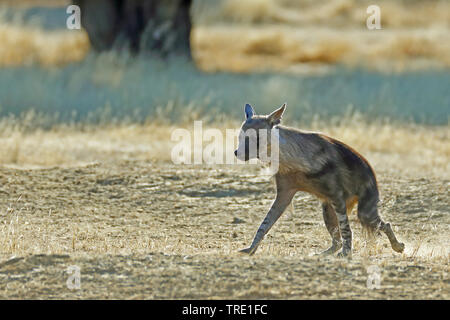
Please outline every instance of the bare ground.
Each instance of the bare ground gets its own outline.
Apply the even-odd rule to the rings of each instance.
[[[268,234],[256,254],[250,258],[236,251],[248,245],[275,196],[272,181],[255,166],[239,166],[221,167],[172,165],[166,162],[118,160],[71,168],[25,169],[0,168],[0,298],[5,299],[217,299],[315,299],[450,299],[449,273],[449,181],[444,178],[414,178],[383,171],[377,173],[383,201],[380,206],[381,216],[393,225],[398,238],[406,244],[405,253],[397,254],[391,250],[385,237],[370,240],[363,233],[354,213],[349,216],[354,233],[354,252],[352,260],[329,257],[325,258],[312,255],[329,246],[329,237],[323,222],[318,200],[300,192],[295,199],[295,213],[287,211]],[[67,268],[73,264],[81,268],[81,290],[69,290],[66,285],[68,277]],[[381,272],[381,288],[367,289],[367,267],[377,265]]]

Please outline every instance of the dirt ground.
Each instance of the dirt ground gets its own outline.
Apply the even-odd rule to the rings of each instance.
[[[409,178],[381,170],[378,175],[382,201],[380,208],[382,217],[393,225],[398,238],[406,244],[405,253],[397,254],[391,250],[385,237],[370,240],[362,231],[354,212],[349,216],[354,235],[354,252],[351,260],[334,257],[319,257],[313,255],[329,246],[329,237],[323,222],[318,200],[306,194],[296,194],[294,213],[287,211],[268,234],[256,254],[251,257],[236,252],[248,245],[274,198],[273,182],[256,166],[198,166],[176,165],[162,161],[117,160],[70,168],[59,167],[29,170],[0,168],[0,299],[291,299],[450,299],[449,273],[449,181],[444,178]],[[80,267],[81,289],[67,289],[68,266]],[[381,275],[380,288],[368,289],[369,266],[378,266]]]

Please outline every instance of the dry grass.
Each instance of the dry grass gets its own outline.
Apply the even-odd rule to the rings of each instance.
[[[270,23],[287,24],[299,26],[316,25],[335,27],[346,27],[365,26],[368,15],[366,11],[369,5],[374,5],[373,1],[349,0],[316,1],[308,0],[254,0],[242,2],[238,0],[222,0],[221,6],[217,6],[215,11],[204,14],[200,13],[198,18],[200,22],[209,23],[220,21],[224,22],[251,23]],[[417,27],[417,26],[428,27],[438,25],[449,26],[450,16],[450,5],[447,1],[435,0],[425,2],[421,1],[403,1],[381,0],[376,3],[380,8],[382,23],[385,27],[394,28]]]
[[[248,244],[274,197],[273,183],[255,167],[184,166],[147,161],[110,159],[101,163],[71,168],[54,168],[35,170],[1,168],[0,211],[0,298],[139,298],[192,298],[215,299],[219,298],[330,299],[356,298],[409,299],[413,298],[448,299],[449,228],[448,219],[448,196],[442,178],[408,178],[399,173],[392,174],[379,169],[378,178],[383,198],[380,208],[383,218],[393,224],[397,237],[406,244],[406,251],[400,255],[391,250],[385,237],[371,239],[364,236],[354,213],[349,217],[354,235],[354,259],[320,258],[311,255],[326,248],[330,241],[320,213],[320,204],[311,196],[299,193],[294,200],[295,211],[284,214],[264,240],[254,257],[243,256],[236,252]],[[68,275],[64,272],[70,264],[81,267],[82,291],[73,293],[64,286]],[[381,290],[367,290],[367,267],[371,265],[378,265],[382,273]]]
[[[246,72],[258,70],[279,70],[297,72],[323,71],[327,66],[339,64],[354,66],[364,65],[381,70],[402,70],[450,67],[450,45],[449,26],[450,4],[444,1],[414,2],[407,5],[402,2],[380,1],[383,30],[369,31],[364,24],[367,17],[365,10],[369,3],[349,0],[339,0],[321,3],[312,1],[260,0],[244,1],[227,0],[215,5],[209,4],[208,11],[199,5],[194,8],[194,27],[192,35],[192,46],[196,62],[202,70]],[[89,43],[85,33],[70,31],[46,32],[38,28],[26,27],[16,24],[8,24],[0,22],[0,66],[32,64],[58,65],[83,59],[89,50]]]
[[[180,124],[166,124],[161,121],[151,121],[144,125],[132,124],[92,126],[88,125],[69,126],[59,125],[50,130],[30,129],[28,125],[19,122],[14,125],[10,125],[13,121],[6,119],[1,126],[0,135],[0,164],[21,167],[31,167],[70,166],[114,159],[133,159],[159,161],[171,161],[171,149],[177,142],[171,140],[171,132],[176,128],[187,128],[192,134],[194,118]],[[376,166],[386,170],[397,171],[410,175],[421,176],[425,174],[440,177],[450,178],[450,132],[448,126],[433,126],[429,127],[411,124],[399,124],[388,121],[371,122],[357,114],[343,119],[328,121],[316,120],[304,129],[324,132],[349,144],[367,156]],[[230,119],[204,124],[204,131],[208,128],[217,128],[222,131],[224,138],[226,129],[238,129],[241,122]],[[233,152],[233,146],[223,152]]]
[[[222,6],[205,16],[198,15],[199,23],[192,35],[193,46],[197,64],[205,71],[223,71],[248,72],[258,70],[281,70],[293,72],[323,72],[327,66],[338,64],[353,66],[366,66],[385,71],[450,67],[450,40],[449,36],[450,4],[444,1],[410,2],[380,1],[382,30],[369,31],[366,27],[367,7],[373,3],[369,1],[338,0],[325,2],[273,0],[243,2],[232,0],[222,1]]]
[[[115,131],[107,130],[92,136],[94,142],[101,135],[110,137],[102,140],[107,149],[98,150],[95,163],[69,162],[59,166],[48,158],[47,169],[31,170],[27,164],[2,167],[0,177],[8,189],[0,190],[2,205],[0,231],[1,256],[44,253],[49,254],[140,254],[148,252],[162,252],[169,255],[194,255],[203,254],[225,256],[234,255],[239,248],[249,241],[265,210],[269,207],[273,197],[273,189],[271,179],[256,166],[244,168],[240,166],[199,166],[173,165],[163,159],[169,155],[161,150],[153,150],[160,158],[150,157],[146,158],[122,149],[113,155],[112,140],[123,140],[124,128]],[[384,154],[382,163],[375,164],[383,200],[381,206],[382,216],[393,223],[394,230],[407,245],[403,257],[436,263],[450,263],[447,216],[443,211],[448,210],[448,189],[446,194],[447,172],[440,172],[443,176],[432,177],[433,170],[413,167],[407,161],[403,165],[404,172],[386,167],[388,158],[396,155]],[[298,194],[294,202],[294,212],[288,210],[277,225],[277,231],[267,238],[258,253],[272,257],[309,256],[330,242],[319,213],[320,206],[315,198],[306,194]],[[385,237],[373,238],[362,229],[354,213],[348,215],[354,232],[354,249],[359,259],[383,259],[393,255]],[[237,229],[231,223],[235,216],[252,221]],[[148,127],[139,138],[149,137],[151,131],[160,131],[161,136],[168,135],[160,128]],[[220,234],[210,233],[210,225],[219,225]],[[76,144],[83,148],[82,141],[60,141],[65,145]],[[185,236],[194,225],[196,237]],[[236,215],[235,210],[246,211],[246,215]],[[202,234],[208,234],[209,239],[199,240]],[[127,136],[136,129],[126,128]],[[242,242],[234,240],[237,232]],[[203,196],[212,201],[204,204]],[[305,231],[298,232],[300,224]],[[249,210],[256,205],[259,210]],[[67,153],[72,151],[70,147],[66,147]]]
[[[298,72],[323,71],[328,66],[339,64],[351,66],[366,66],[378,70],[403,71],[413,69],[421,69],[450,66],[450,36],[447,28],[437,28],[426,30],[385,30],[372,32],[362,29],[341,30],[321,27],[314,28],[310,27],[300,29],[290,26],[271,26],[265,25],[256,27],[242,26],[234,26],[200,27],[193,30],[192,39],[195,50],[194,55],[197,63],[201,69],[209,71],[222,71],[229,70],[237,72],[242,72],[274,70],[284,70],[294,72]]]
[[[25,27],[2,23],[0,20],[0,41],[2,44],[0,48],[0,67],[5,66],[16,66],[38,64],[46,66],[56,66],[82,60],[88,52],[90,47],[88,38],[85,32],[71,31],[54,31],[50,32],[31,27]]]
[[[0,298],[121,298],[191,298],[214,299],[267,298],[280,299],[407,298],[448,299],[449,230],[448,215],[448,190],[450,147],[449,128],[367,121],[357,115],[333,121],[314,121],[308,129],[321,130],[345,141],[366,155],[376,170],[382,196],[381,216],[391,223],[399,239],[406,243],[406,251],[400,255],[393,253],[385,237],[370,238],[365,235],[354,213],[349,216],[354,236],[354,252],[352,261],[333,258],[324,259],[311,256],[327,247],[329,238],[320,213],[320,203],[311,196],[299,193],[294,200],[295,211],[283,215],[266,238],[255,256],[246,258],[236,252],[248,244],[274,197],[272,181],[256,166],[198,166],[174,165],[170,162],[171,132],[176,127],[192,128],[191,118],[177,125],[169,125],[160,120],[140,125],[125,124],[92,126],[88,125],[57,126],[49,130],[36,129],[32,115],[20,120],[3,121],[0,128]],[[81,268],[83,291],[75,293],[65,288],[66,268],[74,264]],[[382,272],[382,290],[368,290],[366,270],[369,265],[378,265]],[[205,123],[204,128],[238,128],[238,120]]]

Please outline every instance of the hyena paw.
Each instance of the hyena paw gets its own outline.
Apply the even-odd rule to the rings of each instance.
[[[333,244],[332,246],[325,250],[319,253],[317,254],[322,256],[334,254],[336,252],[342,247],[342,244]]]
[[[392,245],[393,250],[399,253],[402,253],[404,251],[405,245],[402,243],[398,242]]]
[[[242,253],[248,253],[246,254],[253,255],[255,253],[256,249],[256,248],[249,247],[241,250],[238,251]]]
[[[338,253],[337,257],[341,258],[345,257],[351,259],[352,255],[351,252],[352,251],[348,249],[344,249],[342,250]]]

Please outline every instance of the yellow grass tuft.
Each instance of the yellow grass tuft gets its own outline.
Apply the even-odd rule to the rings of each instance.
[[[132,124],[102,125],[98,127],[87,125],[71,126],[57,125],[52,130],[30,129],[18,123],[11,127],[5,120],[0,126],[0,164],[18,167],[27,167],[70,166],[114,159],[132,159],[162,161],[171,161],[171,148],[179,142],[171,141],[171,134],[175,128],[187,128],[193,135],[193,119],[189,118],[180,124],[170,124],[159,121],[151,121],[144,125]],[[450,126],[434,126],[430,127],[412,124],[402,124],[386,121],[370,122],[357,114],[343,119],[328,121],[317,120],[306,127],[298,124],[294,126],[321,132],[341,140],[350,145],[367,157],[377,170],[397,171],[414,176],[430,175],[440,177],[449,177],[450,167]],[[240,121],[218,117],[225,121],[205,124],[204,128],[218,128],[225,134],[225,129],[239,129]],[[233,152],[232,147],[224,152]]]
[[[0,67],[5,66],[13,66],[39,64],[46,66],[54,66],[82,60],[89,50],[90,46],[88,38],[85,32],[75,31],[45,31],[38,29],[7,24],[0,22],[0,43],[3,43],[0,47]]]
[[[413,2],[409,4],[388,0],[380,1],[382,30],[371,31],[366,28],[367,8],[371,1],[337,0],[325,2],[278,0],[223,0],[214,5],[205,3],[195,6],[193,29],[191,37],[193,54],[199,67],[206,71],[225,71],[246,72],[264,70],[275,70],[301,72],[316,70],[322,71],[327,66],[341,64],[352,66],[368,66],[379,70],[396,71],[415,69],[450,67],[450,3],[442,1]],[[47,66],[59,65],[83,59],[90,48],[86,32],[66,31],[50,31],[3,22],[0,18],[0,66],[39,64]]]

